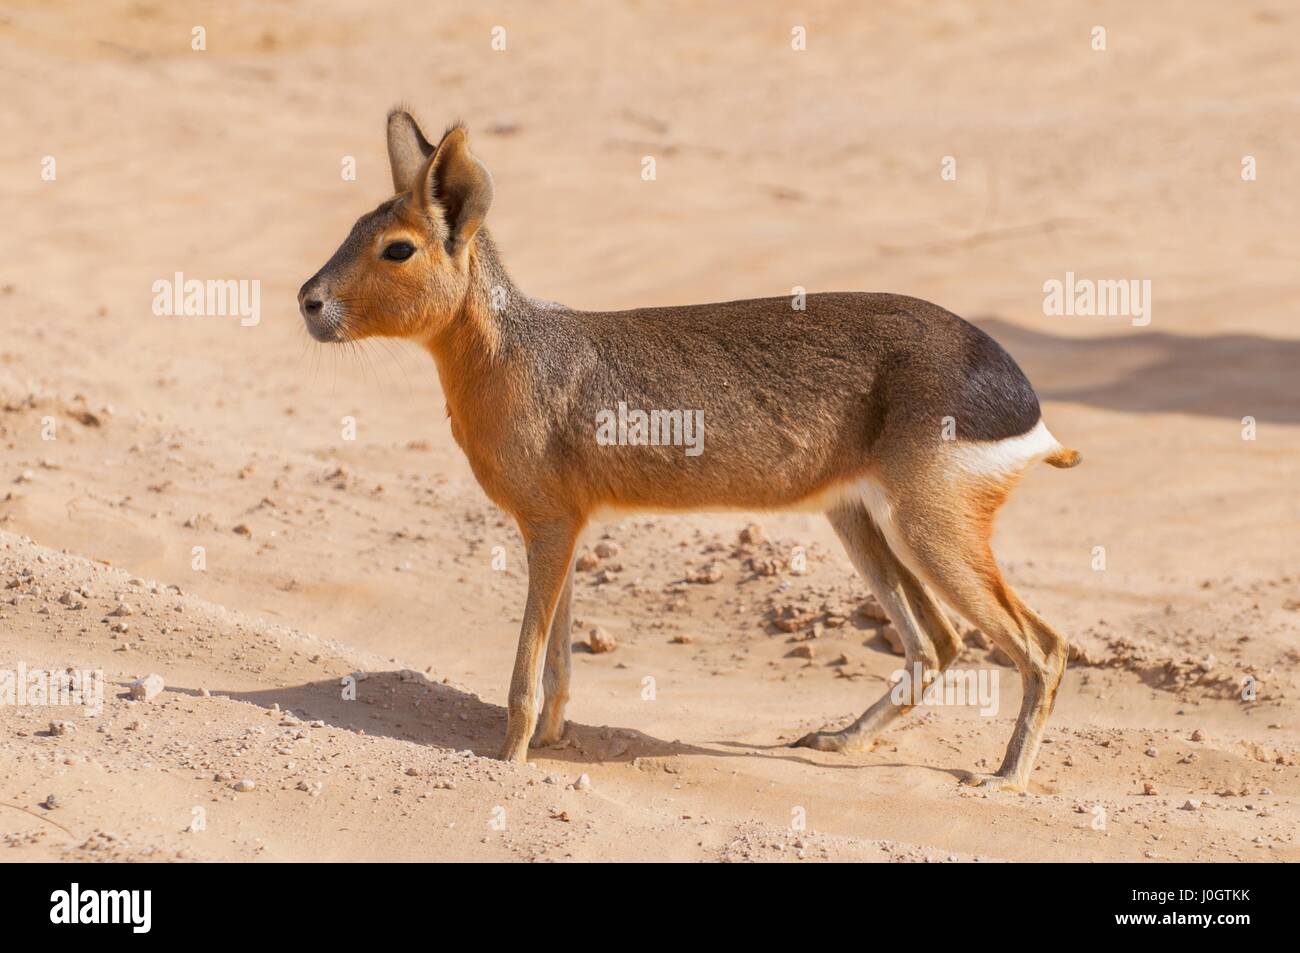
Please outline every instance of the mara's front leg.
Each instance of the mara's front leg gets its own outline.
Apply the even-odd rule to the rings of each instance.
[[[524,523],[520,523],[526,544],[529,576],[529,587],[515,663],[509,688],[506,738],[501,756],[503,760],[525,762],[528,745],[538,722],[538,697],[542,660],[556,607],[564,590],[572,559],[578,528],[573,522]]]
[[[571,659],[572,596],[574,577],[574,568],[571,560],[564,587],[555,611],[546,648],[543,678],[543,705],[537,730],[532,740],[532,747],[542,747],[558,743],[563,738],[565,727],[565,708],[569,695]]]

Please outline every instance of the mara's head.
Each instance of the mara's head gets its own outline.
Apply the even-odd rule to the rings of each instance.
[[[439,333],[461,310],[468,292],[473,241],[491,205],[493,189],[490,173],[469,150],[466,129],[459,124],[448,129],[436,146],[429,142],[412,116],[398,109],[388,115],[388,149],[395,195],[358,220],[331,259],[299,289],[298,302],[309,333],[319,341],[338,342],[374,336],[425,337]]]

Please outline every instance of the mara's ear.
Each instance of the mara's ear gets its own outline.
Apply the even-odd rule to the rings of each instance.
[[[423,181],[416,192],[426,211],[434,215],[440,207],[449,232],[445,248],[454,256],[464,249],[482,224],[492,203],[494,189],[488,169],[469,151],[466,128],[457,124],[446,132],[426,166]]]
[[[404,109],[395,109],[389,113],[387,121],[387,145],[395,192],[399,194],[407,192],[413,188],[424,165],[434,149],[423,134],[414,118]]]

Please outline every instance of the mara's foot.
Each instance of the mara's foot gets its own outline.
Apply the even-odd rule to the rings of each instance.
[[[525,738],[516,739],[508,738],[499,753],[498,759],[503,761],[519,763],[527,762],[528,744]]]
[[[864,751],[870,747],[870,738],[846,729],[839,731],[818,731],[807,734],[792,743],[789,747],[802,747],[822,751],[849,753]]]
[[[1005,776],[1000,773],[971,773],[961,781],[968,786],[983,787],[991,790],[1004,791],[1016,793],[1025,793],[1027,786],[1012,776]]]
[[[556,724],[540,724],[529,746],[535,748],[549,747],[558,744],[563,739],[567,723],[562,719]]]

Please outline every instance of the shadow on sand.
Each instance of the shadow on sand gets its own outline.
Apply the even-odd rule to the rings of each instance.
[[[218,691],[214,694],[268,709],[275,705],[305,722],[319,720],[332,727],[457,751],[469,750],[480,756],[496,757],[505,734],[506,709],[448,684],[430,681],[416,672],[371,673],[356,684],[356,700],[344,700],[342,684],[335,679],[247,692]],[[683,755],[731,758],[768,757],[824,768],[859,769],[871,767],[851,760],[825,762],[805,757],[802,751],[779,744],[759,745],[719,739],[707,747],[656,738],[636,730],[610,726],[589,726],[570,721],[561,745],[535,750],[539,758],[576,764],[631,762],[640,758],[648,769],[672,770],[653,761]],[[196,689],[170,688],[183,694],[198,695]]]
[[[1292,424],[1300,422],[1300,341],[1241,334],[1189,337],[1132,326],[1114,335],[1089,339],[1060,337],[1018,326],[994,317],[982,317],[972,321],[1002,344],[1023,368],[1042,400],[1074,402],[1129,413],[1178,413],[1239,419],[1250,414],[1259,422]]]

